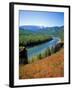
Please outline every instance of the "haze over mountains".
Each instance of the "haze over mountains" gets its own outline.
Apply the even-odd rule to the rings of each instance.
[[[64,28],[64,26],[60,26],[50,27],[38,26],[26,25],[22,26],[21,27],[20,25],[19,30],[27,30],[34,31],[47,30],[63,30]]]

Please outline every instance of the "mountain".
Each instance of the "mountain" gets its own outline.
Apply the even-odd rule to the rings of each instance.
[[[52,30],[54,32],[58,30],[63,30],[64,28],[64,26],[58,27],[59,26],[51,27],[45,27],[41,26],[43,27],[39,26],[35,26],[29,25],[23,25],[25,26],[21,26],[20,25],[19,30],[24,30],[37,31],[41,31],[45,30],[43,31],[48,30]]]
[[[28,25],[23,25],[25,26],[20,26],[19,29],[22,30],[29,30],[33,31],[40,30],[42,28],[40,26],[36,26]]]

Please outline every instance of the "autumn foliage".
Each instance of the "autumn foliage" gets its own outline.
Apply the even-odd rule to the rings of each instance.
[[[25,64],[27,65],[20,64],[19,67],[19,79],[26,79],[41,78],[48,78],[59,77],[63,77],[64,75],[64,49],[62,48],[61,50],[55,53],[50,56],[47,57],[40,60],[38,60],[35,62],[31,64]]]

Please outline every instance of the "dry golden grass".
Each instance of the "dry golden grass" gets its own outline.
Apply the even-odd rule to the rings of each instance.
[[[19,79],[25,79],[38,78],[42,78],[57,77],[63,77],[64,75],[64,49],[61,49],[60,51],[54,54],[53,54],[50,56],[38,61],[37,59],[37,62],[31,63],[33,64],[21,65],[19,67]]]

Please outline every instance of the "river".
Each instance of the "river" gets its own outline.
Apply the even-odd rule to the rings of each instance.
[[[31,59],[32,57],[37,55],[43,52],[48,48],[54,47],[57,43],[61,42],[60,38],[56,37],[53,37],[53,40],[46,42],[42,44],[40,44],[36,46],[29,48],[27,50],[28,59]]]

